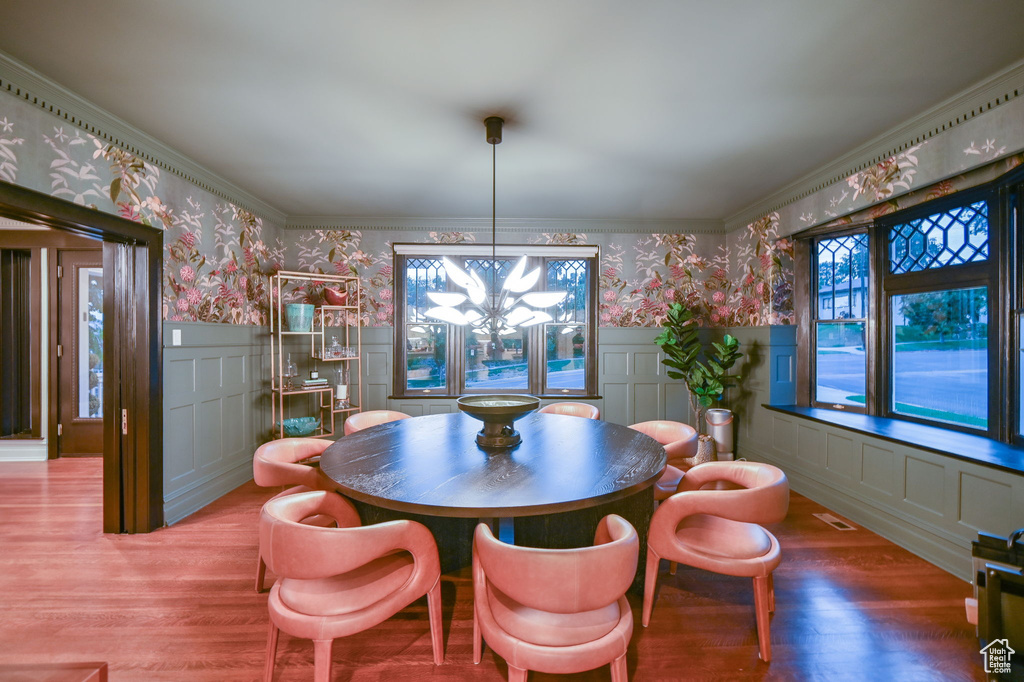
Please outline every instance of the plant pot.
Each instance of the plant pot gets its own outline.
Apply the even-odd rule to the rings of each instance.
[[[314,306],[309,304],[300,304],[293,303],[285,305],[285,319],[289,331],[295,331],[306,332],[311,331],[313,319]]]
[[[733,413],[727,409],[716,408],[707,410],[705,418],[710,436],[714,439],[717,456],[718,460],[733,460],[734,445],[733,438]]]

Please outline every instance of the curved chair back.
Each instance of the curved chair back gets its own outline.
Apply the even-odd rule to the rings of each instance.
[[[346,435],[380,424],[410,418],[410,415],[398,411],[386,410],[371,410],[350,415],[344,422],[344,431]]]
[[[602,519],[597,530],[594,546],[572,549],[542,549],[509,545],[495,538],[487,524],[479,524],[475,532],[474,553],[487,580],[501,592],[524,606],[553,613],[577,613],[594,610],[613,603],[627,591],[636,573],[639,547],[637,532],[624,518],[610,514]]]
[[[537,411],[541,413],[558,414],[595,419],[600,419],[600,412],[599,408],[591,404],[579,402],[560,402],[547,405]]]
[[[784,519],[788,511],[790,494],[788,480],[784,472],[780,469],[767,463],[744,461],[706,462],[690,469],[686,474],[679,487],[679,494],[673,499],[672,504],[686,510],[688,514],[706,514],[741,522],[758,524],[777,523]],[[740,489],[712,490],[702,490],[703,486],[718,482],[725,482],[740,486]]]
[[[268,442],[262,445],[256,450],[253,460],[253,478],[258,486],[267,487],[303,485],[311,488],[317,488],[318,475],[315,468],[296,462],[321,454],[333,441],[316,438],[286,438]]]
[[[680,422],[665,420],[653,420],[630,425],[630,428],[644,433],[663,445],[666,452],[667,463],[684,470],[690,468],[694,463],[689,459],[697,455],[698,443],[698,432],[691,426]]]
[[[261,511],[259,527],[261,549],[265,553],[267,565],[282,578],[273,586],[267,603],[271,619],[264,679],[272,680],[279,630],[314,642],[314,679],[330,680],[332,640],[374,627],[426,594],[434,661],[439,666],[443,661],[441,618],[440,561],[432,532],[416,521],[400,520],[362,527],[354,505],[337,493],[319,490],[278,497],[267,502]],[[322,527],[302,522],[310,517],[331,517],[338,527]]]

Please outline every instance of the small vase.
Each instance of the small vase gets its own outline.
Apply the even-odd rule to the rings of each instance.
[[[306,332],[311,331],[313,318],[314,306],[309,304],[302,304],[292,303],[285,305],[285,317],[287,325],[289,331],[293,331]]]
[[[696,455],[693,457],[694,465],[715,461],[716,458],[715,443],[712,437],[707,435],[698,435],[698,445]]]

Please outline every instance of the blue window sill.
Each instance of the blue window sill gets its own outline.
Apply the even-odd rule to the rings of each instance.
[[[853,431],[871,435],[881,439],[1020,474],[1024,472],[1024,449],[979,436],[895,419],[825,409],[787,405],[763,405],[766,409]]]

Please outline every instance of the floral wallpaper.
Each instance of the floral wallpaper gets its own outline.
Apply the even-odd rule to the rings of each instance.
[[[660,326],[672,302],[680,302],[694,309],[705,324],[716,326],[746,326],[792,323],[792,241],[777,238],[777,222],[766,219],[750,227],[734,249],[727,246],[724,234],[707,234],[530,233],[499,236],[501,243],[560,244],[598,244],[602,250],[599,278],[599,325],[605,327],[639,327]],[[362,277],[361,300],[364,326],[392,326],[394,312],[394,288],[391,244],[397,242],[465,243],[491,241],[489,233],[451,232],[305,230],[287,232],[289,269],[326,274],[353,274]],[[317,302],[303,286],[290,292],[290,299]]]
[[[361,279],[362,325],[391,326],[395,311],[391,247],[392,242],[452,243],[490,240],[490,235],[461,232],[370,231],[343,229],[286,230],[103,141],[11,94],[0,95],[0,180],[25,186],[164,230],[165,260],[163,291],[165,320],[265,325],[270,300],[266,276],[279,269],[358,275]],[[695,310],[704,324],[715,326],[747,326],[792,324],[793,244],[788,235],[815,225],[846,222],[884,214],[982,182],[1024,162],[1024,97],[1019,97],[938,135],[924,139],[883,161],[787,205],[729,234],[625,234],[597,232],[503,235],[501,241],[560,244],[587,243],[600,245],[599,324],[604,327],[658,327],[672,302],[680,302]],[[291,300],[316,300],[321,286],[316,282],[287,292]]]
[[[265,225],[263,219],[215,196],[175,175],[162,173],[160,168],[60,120],[13,96],[1,96],[0,101],[0,180],[32,188],[70,201],[164,230],[165,258],[163,292],[163,316],[165,320],[253,324],[265,324],[267,308],[266,273],[284,265],[286,249],[276,236],[277,227]]]
[[[1024,147],[1024,97],[1016,97],[969,120],[923,140],[876,164],[810,194],[778,210],[779,235],[787,236],[810,227],[829,223],[854,213],[862,216],[881,215],[933,198],[985,182],[1021,164]],[[870,213],[859,213],[870,208]]]

